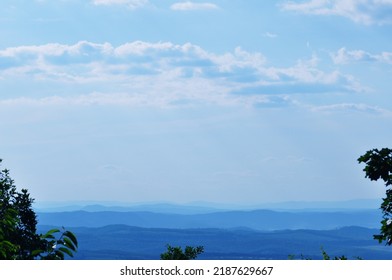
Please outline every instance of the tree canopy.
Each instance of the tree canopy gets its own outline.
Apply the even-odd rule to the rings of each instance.
[[[380,179],[384,181],[386,188],[386,197],[384,198],[380,208],[383,214],[383,218],[381,222],[380,234],[374,235],[374,239],[378,240],[381,243],[386,240],[386,245],[392,245],[392,191],[391,187],[392,183],[392,149],[387,148],[379,149],[373,149],[368,151],[363,155],[358,158],[358,163],[365,163],[366,165],[363,170],[365,173],[365,177],[373,181],[376,181]]]
[[[9,174],[9,170],[4,169],[0,171],[0,259],[18,259],[22,260],[45,259],[64,259],[66,254],[72,257],[77,248],[78,244],[76,237],[73,233],[64,229],[53,229],[43,235],[37,233],[37,216],[32,207],[34,200],[29,194],[27,189],[23,189],[19,192]],[[0,158],[0,165],[2,161]]]
[[[199,254],[203,253],[204,251],[204,247],[202,246],[194,247],[190,246],[186,246],[185,250],[183,251],[181,247],[173,247],[169,245],[167,245],[167,251],[161,254],[160,258],[162,259],[160,260],[192,260],[197,258]]]

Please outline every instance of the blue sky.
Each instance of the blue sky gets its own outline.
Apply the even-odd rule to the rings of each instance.
[[[242,1],[238,0],[194,1],[156,0],[8,0],[0,2],[0,149],[4,167],[9,168],[17,186],[28,188],[37,201],[73,201],[84,200],[135,202],[167,201],[181,203],[197,201],[244,204],[284,201],[334,201],[382,197],[386,190],[381,183],[372,183],[365,179],[357,158],[371,148],[391,147],[392,101],[391,95],[392,53],[392,0],[372,0]]]

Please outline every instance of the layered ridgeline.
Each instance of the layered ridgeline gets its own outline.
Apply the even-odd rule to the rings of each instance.
[[[288,230],[264,232],[251,230],[231,229],[182,229],[144,228],[121,225],[109,225],[104,227],[95,228],[83,227],[70,228],[78,238],[79,247],[74,259],[85,259],[92,260],[96,259],[113,260],[120,259],[157,260],[162,252],[166,251],[166,244],[184,247],[189,245],[195,247],[200,245],[204,246],[204,252],[197,259],[279,259],[286,260],[292,257],[299,259],[303,258],[322,259],[322,248],[332,256],[346,255],[350,260],[359,257],[366,259],[392,259],[392,251],[390,247],[378,244],[372,237],[379,230],[359,227],[347,227],[331,230]],[[50,227],[42,226],[39,228],[44,231]]]
[[[77,211],[46,213],[38,213],[39,221],[40,225],[59,225],[69,227],[100,227],[108,225],[117,224],[150,228],[165,228],[176,229],[199,228],[219,228],[223,229],[244,228],[267,231],[272,230],[297,229],[312,229],[323,230],[334,229],[347,226],[358,226],[370,228],[377,228],[381,219],[380,211],[374,210],[327,212],[284,212],[268,210],[254,210],[252,211],[230,211],[199,214],[177,214],[146,212],[126,212],[104,211],[95,212],[83,211]]]
[[[203,245],[206,252],[199,257],[204,259],[286,259],[293,255],[316,259],[321,257],[321,246],[331,255],[345,255],[350,258],[361,257],[365,259],[392,259],[392,252],[391,248],[380,245],[372,238],[376,234],[381,218],[380,210],[371,207],[353,208],[332,207],[307,209],[286,209],[282,204],[280,210],[242,210],[230,211],[214,207],[186,206],[163,204],[143,205],[131,207],[90,205],[81,207],[75,206],[58,209],[38,210],[39,227],[43,230],[48,226],[65,226],[72,229],[80,241],[80,247],[76,257],[80,259],[158,259],[167,244],[182,246],[189,245],[194,246]]]

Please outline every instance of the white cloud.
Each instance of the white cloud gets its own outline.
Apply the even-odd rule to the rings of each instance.
[[[299,2],[289,1],[284,3],[281,5],[282,9],[287,10],[316,15],[332,15],[345,17],[355,22],[368,25],[371,24],[392,24],[392,0],[309,0],[311,1]]]
[[[123,93],[92,93],[90,94],[86,94],[75,96],[63,97],[65,96],[53,96],[41,98],[22,97],[18,98],[10,99],[0,100],[0,105],[4,105],[11,106],[15,105],[19,106],[21,105],[26,106],[54,106],[59,105],[63,106],[74,105],[82,106],[95,105],[125,105],[140,104],[140,100],[136,100],[139,96],[135,95]]]
[[[184,11],[193,10],[213,10],[218,9],[218,6],[216,4],[210,3],[196,3],[194,2],[189,1],[185,2],[182,2],[174,3],[171,7],[172,10]]]
[[[180,74],[182,70],[192,71],[192,76],[217,75],[224,76],[246,68],[251,72],[258,72],[264,67],[265,59],[261,53],[251,53],[236,47],[234,52],[223,54],[215,54],[207,52],[198,46],[187,43],[183,45],[177,45],[167,42],[150,43],[139,41],[127,43],[114,48],[110,43],[99,44],[82,41],[72,45],[50,44],[35,46],[22,46],[0,50],[0,61],[3,61],[2,72],[26,73],[30,75],[35,70],[40,70],[41,75],[46,68],[52,72],[46,75],[52,75],[62,69],[62,72],[75,73],[82,77],[94,73],[98,74],[104,72],[115,75],[132,75],[130,71],[135,70],[133,74],[137,75],[137,68],[145,74],[150,70],[150,74],[155,74],[174,71]]]
[[[174,50],[181,50],[181,47],[173,44],[169,42],[164,42],[152,43],[140,41],[136,41],[132,42],[126,43],[118,47],[114,50],[114,54],[118,56],[138,55],[140,56],[144,55],[148,53],[159,52],[164,52]]]
[[[331,56],[335,64],[346,64],[348,63],[357,61],[358,62],[366,62],[373,61],[383,63],[392,64],[392,53],[390,52],[383,52],[379,54],[374,54],[361,50],[346,50],[346,48],[340,48],[336,53],[332,53]]]
[[[103,5],[107,6],[112,5],[124,5],[131,9],[135,9],[138,8],[145,6],[149,4],[149,1],[147,0],[92,0],[92,3],[95,5]]]

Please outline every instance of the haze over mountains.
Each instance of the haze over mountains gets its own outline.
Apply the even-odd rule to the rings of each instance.
[[[92,228],[81,227],[73,228],[66,228],[73,231],[76,235],[80,244],[75,259],[153,259],[159,259],[160,254],[164,252],[167,244],[174,246],[204,246],[205,252],[199,256],[199,259],[278,259],[287,260],[291,254],[297,259],[303,258],[321,259],[321,252],[322,248],[332,256],[339,256],[344,255],[351,259],[358,257],[365,259],[392,259],[392,248],[378,244],[372,237],[378,230],[358,227],[347,227],[339,229],[322,231],[314,230],[289,230],[264,232],[251,230],[231,229],[173,229],[132,227],[124,225],[111,225],[106,227]],[[46,231],[51,227],[41,226],[39,230]]]
[[[256,206],[237,206],[237,210],[225,209],[226,205],[209,204],[205,203],[183,205],[163,203],[155,204],[122,205],[113,203],[104,205],[99,204],[60,206],[56,208],[52,205],[44,210],[37,209],[40,224],[47,225],[77,226],[98,227],[114,224],[120,224],[140,227],[159,228],[248,228],[258,230],[307,229],[332,229],[347,226],[358,226],[372,228],[378,228],[381,214],[377,207],[381,204],[376,200],[354,200],[356,201],[336,202],[290,202],[265,205],[260,208]]]
[[[265,209],[269,210],[312,211],[319,210],[326,211],[349,210],[379,209],[382,199],[364,199],[360,200],[338,201],[297,201],[266,203],[261,203],[257,205],[242,205],[204,202],[197,202],[182,204],[178,204],[166,202],[146,203],[131,203],[109,202],[85,201],[61,203],[57,202],[41,202],[34,205],[37,212],[51,212],[74,211],[82,210],[91,212],[100,211],[116,211],[120,212],[137,211],[146,211],[160,213],[185,214],[196,214],[216,212],[232,210],[254,210]]]
[[[338,228],[346,226],[358,226],[370,228],[377,228],[381,217],[379,211],[375,210],[368,210],[349,212],[282,212],[267,210],[256,210],[252,211],[232,211],[201,214],[178,214],[156,213],[143,211],[129,212],[124,212],[104,211],[98,212],[76,211],[52,213],[38,213],[38,217],[40,224],[47,225],[59,225],[69,227],[100,227],[113,224],[118,224],[141,227],[152,228],[167,228],[176,229],[199,228],[246,228],[258,230],[311,229],[321,230]]]
[[[81,244],[76,259],[158,259],[167,244],[175,246],[197,246],[201,245],[205,247],[204,259],[287,259],[290,254],[302,254],[308,258],[317,259],[321,257],[321,247],[325,248],[331,255],[359,256],[365,259],[392,259],[392,250],[388,247],[380,245],[372,238],[378,232],[381,216],[379,201],[369,200],[335,203],[283,203],[270,205],[271,209],[235,210],[224,209],[223,205],[177,205],[173,204],[119,205],[77,205],[46,208],[46,212],[38,210],[39,229],[43,231],[50,228],[63,226],[73,231],[78,237]]]

